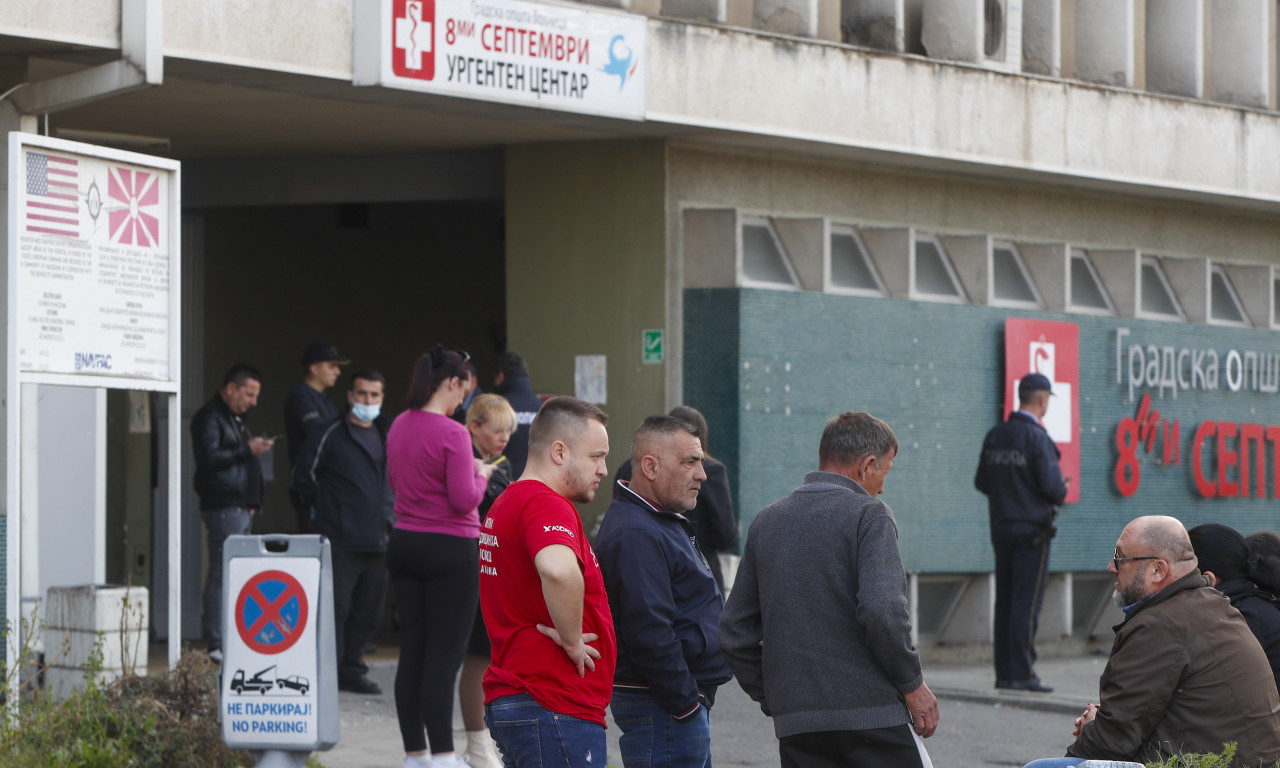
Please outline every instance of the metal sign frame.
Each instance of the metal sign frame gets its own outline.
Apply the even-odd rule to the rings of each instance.
[[[21,596],[22,551],[21,504],[21,442],[22,384],[43,384],[102,389],[144,390],[168,394],[168,520],[169,638],[168,661],[171,668],[177,665],[181,647],[180,533],[181,523],[181,426],[180,413],[181,339],[181,230],[180,161],[14,131],[9,134],[7,310],[6,378],[4,406],[6,426],[6,553],[6,619],[11,632],[19,630],[22,621]],[[168,375],[164,378],[104,375],[100,373],[55,373],[18,370],[19,328],[17,306],[19,272],[19,224],[23,217],[18,205],[26,190],[18,186],[23,153],[28,147],[142,167],[168,176],[165,238],[169,256],[168,337]],[[6,663],[14,670],[18,648],[14,642],[6,643]]]

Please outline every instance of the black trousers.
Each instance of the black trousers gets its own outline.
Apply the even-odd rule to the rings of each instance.
[[[362,658],[363,649],[373,636],[380,621],[387,585],[386,554],[378,552],[349,552],[335,545],[332,550],[336,648],[337,652],[339,680],[343,682],[358,680],[369,670]]]
[[[452,724],[455,681],[464,657],[478,604],[479,564],[477,539],[430,533],[407,531],[397,528],[392,530],[386,562],[391,576],[402,637],[395,687],[396,708],[405,752],[425,750],[428,740],[432,754],[453,751]]]
[[[995,602],[993,655],[997,681],[1021,681],[1035,677],[1034,666],[1037,658],[1034,643],[1046,582],[1050,543],[1048,538],[1038,546],[1032,543],[1038,529],[1029,525],[995,526],[992,530],[992,540],[995,556],[996,598]]]
[[[886,728],[855,731],[831,731],[797,734],[780,739],[779,750],[782,768],[923,768],[932,765],[922,743],[917,740],[909,724]]]

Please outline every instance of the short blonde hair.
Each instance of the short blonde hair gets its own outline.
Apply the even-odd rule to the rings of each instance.
[[[466,425],[474,424],[482,426],[491,422],[501,425],[507,425],[508,430],[514,432],[518,425],[517,417],[514,410],[505,398],[499,395],[485,393],[474,398],[466,413]]]

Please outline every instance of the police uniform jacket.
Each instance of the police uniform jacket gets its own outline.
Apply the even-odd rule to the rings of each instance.
[[[1015,410],[1006,421],[990,430],[986,436],[974,482],[977,489],[988,496],[991,525],[1024,523],[1041,526],[1052,520],[1055,506],[1062,503],[1066,496],[1067,488],[1058,463],[1060,452],[1044,428],[1032,416]]]

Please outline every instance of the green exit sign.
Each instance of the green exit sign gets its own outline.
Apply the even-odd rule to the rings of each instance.
[[[660,364],[664,362],[664,331],[660,329],[647,329],[642,331],[642,363],[647,364]]]

